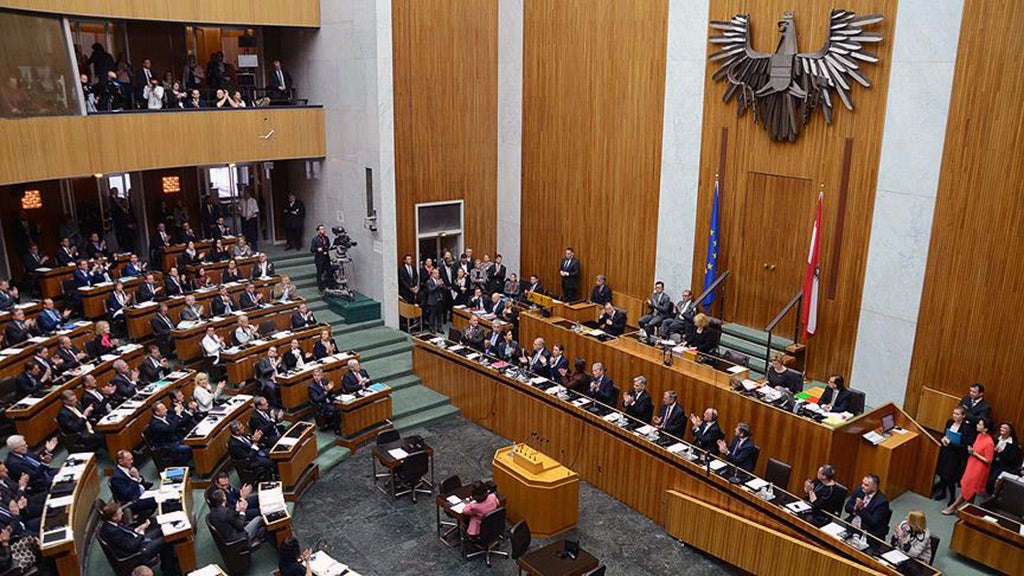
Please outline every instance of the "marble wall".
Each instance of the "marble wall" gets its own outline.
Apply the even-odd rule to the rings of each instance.
[[[321,5],[322,28],[315,31],[297,31],[287,36],[283,47],[292,74],[304,97],[326,109],[327,158],[323,160],[318,179],[311,179],[300,169],[293,174],[292,188],[306,204],[308,225],[344,226],[358,245],[351,253],[353,263],[349,272],[351,283],[355,289],[381,302],[386,323],[397,326],[397,278],[395,220],[391,1],[348,0],[343,2],[323,1]],[[364,227],[366,168],[373,170],[374,205],[377,211],[377,232]]]
[[[696,226],[698,184],[707,46],[707,24],[710,0],[670,0],[669,5],[665,102],[657,241],[655,276],[666,283],[666,289],[676,300],[683,289],[689,288],[693,265],[692,258]]]
[[[895,42],[878,181],[853,367],[850,381],[851,385],[866,392],[868,405],[878,405],[890,401],[902,405],[906,389],[926,266],[960,31],[963,0],[900,0],[897,14],[886,15],[896,19]]]
[[[518,273],[520,269],[521,229],[522,124],[524,15],[523,0],[498,0],[498,166],[497,207],[497,247],[508,270]]]

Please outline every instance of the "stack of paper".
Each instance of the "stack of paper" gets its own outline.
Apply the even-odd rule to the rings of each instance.
[[[721,460],[715,459],[710,461],[709,466],[712,471],[718,471],[727,466],[727,463]]]
[[[278,440],[277,444],[284,448],[289,448],[297,444],[299,439],[292,437],[283,437]]]
[[[837,539],[841,540],[845,537],[846,531],[845,527],[834,522],[830,522],[830,523],[820,528],[824,532],[830,536]]]
[[[804,501],[800,500],[786,505],[786,508],[795,513],[799,514],[807,511],[811,509],[812,507]]]
[[[656,429],[649,425],[645,425],[635,430],[636,433],[641,435],[646,436]]]
[[[463,502],[459,502],[459,503],[452,506],[451,509],[454,513],[458,514],[462,513],[466,505],[467,504]]]
[[[881,557],[887,562],[895,566],[897,566],[910,559],[908,556],[898,549],[894,549],[881,555]]]
[[[592,402],[590,399],[586,398],[578,398],[572,402],[573,405],[578,407],[582,407],[587,405],[591,403]]]
[[[187,514],[182,510],[164,514],[156,515],[156,521],[160,526],[163,533],[166,536],[185,530],[191,530],[191,526]]]
[[[388,450],[389,455],[393,458],[397,460],[402,460],[408,457],[408,453],[404,449],[400,448],[396,448],[394,449]]]
[[[689,450],[689,447],[681,442],[677,442],[666,449],[671,453],[676,454],[680,454]]]
[[[754,491],[759,491],[764,487],[768,485],[768,482],[759,478],[755,478],[745,483],[745,486],[749,488]]]
[[[343,574],[348,570],[347,566],[335,560],[321,550],[312,555],[309,562],[311,571],[318,576],[339,576]]]
[[[280,483],[275,483],[275,487],[271,489],[261,489],[258,494],[260,514],[267,515],[286,510],[286,504]]]
[[[459,498],[460,497],[453,495],[449,495],[446,499],[451,505],[455,505],[463,501]]]

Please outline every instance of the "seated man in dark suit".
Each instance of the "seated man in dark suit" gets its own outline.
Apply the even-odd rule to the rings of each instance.
[[[10,475],[5,464],[0,461],[0,511],[0,528],[10,527],[12,540],[17,540],[27,535],[38,534],[46,501],[48,494],[44,493],[29,494],[27,490],[28,477],[23,475],[16,482]]]
[[[156,313],[150,321],[151,330],[156,344],[160,350],[165,350],[169,352],[173,346],[171,333],[175,325],[169,315],[169,309],[166,304],[161,303]]]
[[[29,478],[27,486],[28,491],[32,493],[47,492],[57,471],[47,466],[53,457],[53,452],[59,443],[55,437],[46,441],[43,451],[37,454],[31,453],[23,435],[13,435],[8,437],[6,444],[9,452],[5,462],[8,473],[12,478],[20,478],[24,473]]]
[[[744,422],[739,422],[736,427],[734,439],[726,445],[725,439],[719,439],[717,443],[718,453],[727,459],[727,461],[739,468],[752,473],[755,465],[755,455],[756,451],[755,444],[751,436],[751,430],[749,425]]]
[[[263,435],[259,430],[255,430],[251,436],[245,433],[243,425],[237,421],[232,421],[228,425],[231,436],[228,441],[228,452],[233,461],[244,463],[256,472],[260,474],[272,475],[276,474],[277,468],[275,462],[268,457],[266,451],[259,446]]]
[[[170,418],[167,406],[160,401],[152,407],[153,418],[146,429],[146,437],[152,446],[166,455],[172,466],[187,466],[192,461],[192,451],[190,447],[184,444],[181,440],[188,431],[180,429],[180,420],[176,418]]]
[[[168,297],[176,296],[184,294],[186,291],[186,287],[179,275],[177,267],[171,267],[164,279],[164,294]]]
[[[83,351],[78,349],[73,343],[69,336],[63,334],[58,341],[58,348],[54,358],[55,362],[59,358],[61,363],[60,369],[65,372],[81,366],[82,362],[86,360],[89,356]]]
[[[257,262],[253,264],[250,274],[250,279],[255,280],[261,278],[268,278],[275,275],[275,269],[273,263],[269,262],[265,253],[260,253]]]
[[[151,524],[149,520],[133,529],[121,523],[123,513],[120,504],[112,501],[105,505],[100,515],[102,522],[99,529],[99,537],[113,552],[115,556],[122,558],[138,553],[147,564],[159,554],[162,574],[179,574],[178,569],[172,546],[165,545],[160,526],[154,524],[151,530]]]
[[[827,412],[840,413],[849,411],[849,406],[851,395],[850,391],[846,388],[844,378],[837,374],[830,377],[827,382],[827,387],[819,402],[819,406]]]
[[[671,318],[673,314],[674,305],[669,295],[664,292],[664,282],[659,281],[655,283],[654,291],[645,302],[645,307],[650,311],[639,319],[639,327],[648,333],[652,333],[659,329],[663,321]]]
[[[549,376],[549,359],[551,355],[546,346],[546,343],[543,338],[535,338],[530,352],[523,350],[519,358],[519,364],[532,373],[545,378]]]
[[[244,515],[247,522],[260,517],[259,502],[258,496],[253,490],[252,486],[248,484],[243,485],[240,489],[231,486],[229,473],[225,472],[219,472],[205,492],[205,499],[212,510],[214,506],[212,500],[213,494],[217,491],[221,491],[225,496],[228,508],[234,508],[239,501],[245,501],[247,505]]]
[[[41,391],[44,387],[43,383],[41,379],[43,374],[41,366],[33,360],[29,360],[25,365],[23,372],[16,379],[16,388],[19,396],[26,397]]]
[[[650,424],[653,416],[653,403],[649,394],[646,390],[646,377],[642,376],[637,376],[633,381],[633,385],[632,389],[624,393],[623,400],[623,404],[627,415],[646,424]]]
[[[77,266],[72,275],[74,282],[76,288],[90,287],[93,283],[93,276],[90,270],[88,261],[84,260],[79,260]],[[76,292],[72,297],[77,301],[81,301],[81,295]]]
[[[329,380],[324,377],[323,369],[318,367],[314,370],[313,377],[313,381],[308,388],[308,394],[311,406],[321,417],[326,423],[328,428],[332,429],[337,428],[339,421],[339,414],[337,409],[334,405],[334,384]]]
[[[284,371],[285,367],[278,355],[278,351],[276,346],[271,346],[267,351],[267,356],[263,357],[256,364],[254,370],[257,381],[259,385],[259,390],[265,397],[277,399],[279,395],[278,386],[276,379],[280,371]]]
[[[43,308],[38,315],[36,319],[36,323],[40,330],[45,334],[49,334],[55,332],[61,325],[65,323],[72,312],[70,309],[66,309],[62,312],[57,310],[51,298],[44,298],[42,302]]]
[[[663,395],[663,402],[660,408],[657,416],[653,418],[652,423],[655,427],[679,439],[684,438],[686,423],[685,408],[677,402],[678,396],[674,390],[668,390]]]
[[[260,515],[247,521],[245,514],[249,506],[245,499],[238,499],[232,507],[227,507],[227,495],[222,490],[216,490],[209,496],[210,503],[209,522],[221,537],[223,541],[229,543],[244,539],[248,542],[250,549],[260,543],[265,535],[265,531]]]
[[[602,363],[598,362],[592,365],[592,379],[587,394],[595,400],[611,407],[616,407],[617,403],[617,394],[613,381],[605,372],[605,368]]]
[[[158,381],[164,378],[170,371],[167,359],[163,357],[159,347],[155,345],[150,345],[149,350],[149,355],[140,362],[138,369],[140,379],[143,384],[147,384]]]
[[[968,395],[961,400],[961,404],[967,410],[964,419],[968,430],[974,430],[979,420],[986,420],[990,418],[991,408],[984,398],[985,388],[983,384],[979,383],[975,383],[970,387]]]
[[[26,320],[24,310],[16,307],[11,313],[11,319],[6,327],[4,331],[4,346],[9,347],[16,346],[39,334],[39,330],[36,327],[36,323],[34,319],[30,319]]]
[[[300,369],[304,367],[306,362],[313,361],[313,356],[304,352],[298,339],[292,339],[289,350],[282,356],[282,363],[285,369],[289,371],[298,368]]]
[[[844,509],[850,515],[845,519],[854,526],[884,541],[889,531],[888,523],[891,517],[891,510],[886,496],[879,490],[880,478],[874,474],[868,474],[863,479],[860,485],[848,499]]]
[[[218,291],[218,295],[213,298],[212,301],[211,306],[214,316],[225,316],[238,309],[237,306],[232,299],[227,288],[223,286],[221,286]]]
[[[137,393],[140,382],[140,371],[130,369],[129,365],[122,358],[114,361],[113,366],[115,374],[111,377],[110,384],[115,387],[114,398],[114,402],[118,404],[132,397]]]
[[[479,319],[475,314],[470,316],[469,323],[462,333],[462,342],[466,345],[478,351],[483,351],[484,341],[484,331],[479,325]]]
[[[67,266],[76,262],[78,258],[78,252],[77,247],[72,244],[70,238],[64,236],[60,241],[60,246],[57,251],[56,256],[57,264],[60,266]]]
[[[360,362],[355,359],[351,359],[346,362],[348,370],[342,380],[342,391],[347,394],[354,394],[363,390],[372,383],[370,378],[366,370],[361,368]]]
[[[308,310],[308,305],[304,302],[299,305],[299,306],[296,312],[291,317],[291,329],[296,330],[310,326],[314,326],[318,323],[312,312]]]
[[[262,294],[256,291],[254,283],[248,283],[245,288],[245,291],[239,296],[239,307],[243,310],[251,310],[259,307],[262,301]]]
[[[58,427],[63,435],[69,438],[70,444],[66,447],[71,451],[95,451],[103,445],[103,438],[96,434],[88,419],[92,412],[92,407],[87,408],[82,411],[78,409],[78,398],[72,390],[64,390],[61,394],[62,405],[57,417]]]
[[[145,480],[134,464],[134,457],[131,451],[121,450],[116,454],[115,467],[109,482],[112,495],[115,501],[123,506],[130,506],[138,515],[149,516],[157,509],[157,503],[153,497],[142,498],[143,493],[153,487],[153,483]]]
[[[94,426],[118,404],[116,397],[116,387],[113,383],[109,382],[102,388],[98,388],[96,378],[91,374],[86,374],[83,378],[83,386],[84,390],[81,398],[80,405],[82,411],[90,410],[89,421]]]
[[[690,417],[694,439],[694,444],[699,448],[707,452],[714,453],[717,451],[718,441],[724,438],[724,434],[717,423],[718,413],[714,408],[708,408],[703,412],[703,417],[699,417],[695,414],[691,414]]]
[[[136,254],[132,254],[122,270],[122,276],[128,276],[133,277],[140,276],[146,273],[147,264],[141,261]]]
[[[248,424],[249,429],[255,432],[260,431],[262,437],[260,443],[261,447],[268,449],[274,445],[280,438],[283,431],[283,425],[281,424],[283,416],[283,410],[272,410],[267,399],[260,396],[254,397],[254,409],[250,417]]]
[[[607,286],[606,277],[604,274],[598,274],[596,278],[595,284],[591,292],[590,301],[601,306],[611,303],[613,294],[611,289]]]
[[[143,281],[136,290],[135,294],[135,298],[136,303],[141,303],[153,301],[164,291],[163,287],[157,284],[154,276],[151,272],[147,272],[144,277]]]
[[[537,275],[531,275],[528,281],[523,288],[521,296],[525,299],[529,293],[545,294],[544,289]]]
[[[19,302],[19,292],[17,287],[12,287],[7,279],[0,279],[0,310],[9,310]]]
[[[617,336],[621,335],[625,331],[626,317],[625,313],[617,309],[610,302],[604,305],[603,313],[598,319],[598,328],[610,335]]]

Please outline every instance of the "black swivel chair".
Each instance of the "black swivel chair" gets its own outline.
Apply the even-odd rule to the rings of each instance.
[[[99,525],[97,525],[95,535],[96,540],[98,541],[103,552],[114,572],[118,576],[129,576],[136,567],[143,565],[154,567],[159,564],[159,557],[155,556],[147,561],[142,555],[140,551],[129,555],[120,555],[108,544],[103,539],[100,534]],[[97,499],[94,505],[94,513],[98,515],[107,503],[101,499]]]
[[[453,475],[442,481],[439,491],[439,496],[446,497],[462,487],[463,483],[458,475]],[[438,517],[439,531],[441,527],[450,527],[447,531],[440,535],[441,540],[447,539],[451,534],[458,530],[458,522],[454,521],[442,520]]]
[[[930,535],[930,556],[928,564],[934,563],[936,555],[940,542],[940,538],[935,535]]]
[[[752,467],[756,472],[758,463],[761,450],[760,446],[755,444],[753,454],[752,463]]]
[[[390,429],[379,432],[376,437],[376,445],[381,446],[379,445],[388,444],[400,440],[401,436],[399,431],[394,429]]]
[[[223,538],[220,534],[210,522],[209,515],[206,516],[206,524],[222,558],[224,560],[227,572],[232,575],[248,573],[252,562],[252,552],[249,545],[248,538],[244,536],[233,542],[225,542]]]
[[[790,465],[784,462],[771,458],[768,461],[764,478],[767,481],[785,490],[788,490],[792,469]]]
[[[467,553],[463,556],[468,559],[484,555],[487,566],[491,567],[491,555],[508,557],[508,553],[497,549],[504,540],[507,513],[505,508],[501,507],[493,511],[482,519],[479,534],[474,538],[467,537],[465,541],[475,551]]]
[[[866,393],[860,390],[849,389],[850,395],[848,407],[849,411],[854,415],[858,415],[864,413]]]
[[[146,450],[152,459],[154,464],[158,470],[163,470],[174,465],[173,459],[168,456],[165,450],[152,445],[147,436],[144,429],[141,434]]]
[[[405,458],[395,473],[396,490],[394,496],[399,498],[407,494],[411,494],[413,502],[417,502],[417,493],[432,495],[433,491],[432,486],[424,479],[429,470],[429,456],[424,450],[412,454]]]
[[[266,337],[273,334],[277,331],[277,327],[276,323],[272,320],[267,320],[260,323],[258,330],[261,337]]]
[[[532,542],[532,535],[526,521],[522,520],[513,526],[510,532],[511,556],[512,559],[517,559],[524,555],[528,550]],[[523,571],[521,569],[517,572],[521,576]]]
[[[69,308],[81,312],[81,300],[77,300],[75,297],[77,294],[77,287],[74,279],[61,280],[61,287],[64,299],[64,303],[65,307]]]

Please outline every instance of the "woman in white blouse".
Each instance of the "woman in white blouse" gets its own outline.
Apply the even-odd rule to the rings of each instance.
[[[209,376],[205,373],[200,372],[196,375],[195,380],[194,399],[197,405],[197,411],[204,413],[208,413],[214,406],[215,400],[222,392],[225,386],[225,381],[220,381],[215,389],[212,387]]]

